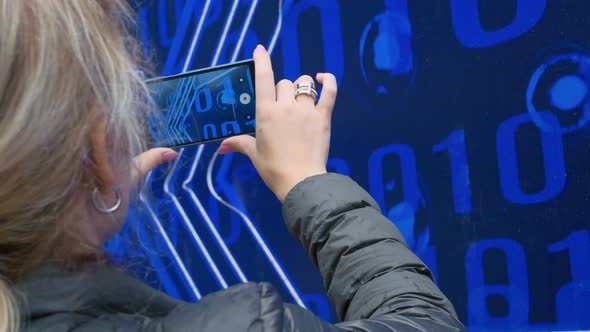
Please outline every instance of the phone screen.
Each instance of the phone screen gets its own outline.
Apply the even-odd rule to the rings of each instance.
[[[154,146],[177,147],[217,140],[240,134],[250,134],[255,132],[255,105],[254,64],[251,60],[236,63],[203,69],[177,75],[152,79],[147,81],[150,91],[159,111],[153,118],[149,119],[150,131]]]

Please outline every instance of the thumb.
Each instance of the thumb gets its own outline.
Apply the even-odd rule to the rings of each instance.
[[[224,140],[220,146],[217,151],[220,154],[226,154],[232,152],[238,152],[243,154],[247,156],[251,159],[255,156],[256,150],[256,140],[254,137],[247,135],[241,135],[239,136],[235,136]]]
[[[179,157],[179,154],[175,151],[171,149],[167,148],[153,148],[135,157],[133,161],[135,166],[132,172],[132,180],[135,184],[142,179],[146,174],[161,164],[168,162]]]

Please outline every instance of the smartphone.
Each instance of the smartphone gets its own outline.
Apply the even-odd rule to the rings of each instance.
[[[253,59],[197,70],[175,75],[150,79],[146,81],[153,99],[158,109],[148,120],[153,147],[169,147],[173,148],[196,144],[200,144],[223,139],[240,134],[253,134],[255,130],[255,98],[254,65]]]

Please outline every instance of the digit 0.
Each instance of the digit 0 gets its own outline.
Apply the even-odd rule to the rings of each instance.
[[[515,38],[531,30],[540,20],[545,12],[546,0],[516,0],[516,14],[512,22],[508,25],[495,31],[489,31],[481,24],[479,4],[480,0],[451,0],[451,9],[453,21],[453,25],[457,39],[466,47],[473,48],[480,48],[489,47]]]
[[[333,73],[339,83],[342,82],[344,67],[341,26],[338,2],[335,0],[324,0],[320,1],[304,0],[298,2],[291,10],[289,14],[286,18],[285,27],[281,33],[283,62],[290,65],[284,67],[284,76],[294,79],[301,74],[301,64],[299,43],[301,39],[299,35],[300,28],[299,25],[300,22],[299,17],[305,11],[314,9],[319,11],[321,17],[320,26],[305,30],[315,34],[321,30],[323,43],[325,71]],[[304,23],[308,26],[308,21]]]
[[[385,200],[385,181],[383,171],[383,160],[388,156],[395,155],[399,157],[401,165],[401,178],[403,187],[404,201],[411,202],[417,201],[420,196],[418,187],[415,155],[412,149],[408,145],[400,144],[398,145],[387,145],[373,152],[369,159],[369,186],[371,194],[384,211],[387,211],[388,207]]]
[[[213,139],[219,137],[218,134],[217,129],[214,124],[205,124],[203,128],[203,137],[205,140],[209,139]]]
[[[562,137],[560,130],[541,131],[541,142],[543,150],[543,158],[545,177],[545,184],[541,191],[534,193],[527,193],[523,191],[520,181],[519,170],[516,152],[516,130],[521,126],[532,122],[530,115],[526,113],[518,115],[507,120],[500,125],[497,132],[497,154],[501,189],[506,199],[511,202],[517,204],[533,204],[547,201],[559,195],[565,186],[566,176]],[[556,116],[548,112],[540,112],[539,114],[547,124],[554,128],[559,128],[560,124]]]

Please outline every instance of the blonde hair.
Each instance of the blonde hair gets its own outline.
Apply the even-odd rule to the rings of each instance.
[[[13,331],[18,329],[18,309],[9,286],[40,262],[49,258],[64,229],[60,221],[65,212],[76,200],[76,193],[83,185],[85,170],[84,159],[88,152],[90,132],[100,119],[107,119],[107,135],[112,153],[128,158],[145,148],[145,117],[140,114],[147,99],[147,89],[136,67],[137,46],[126,32],[132,22],[130,10],[125,0],[0,0],[0,331]]]

